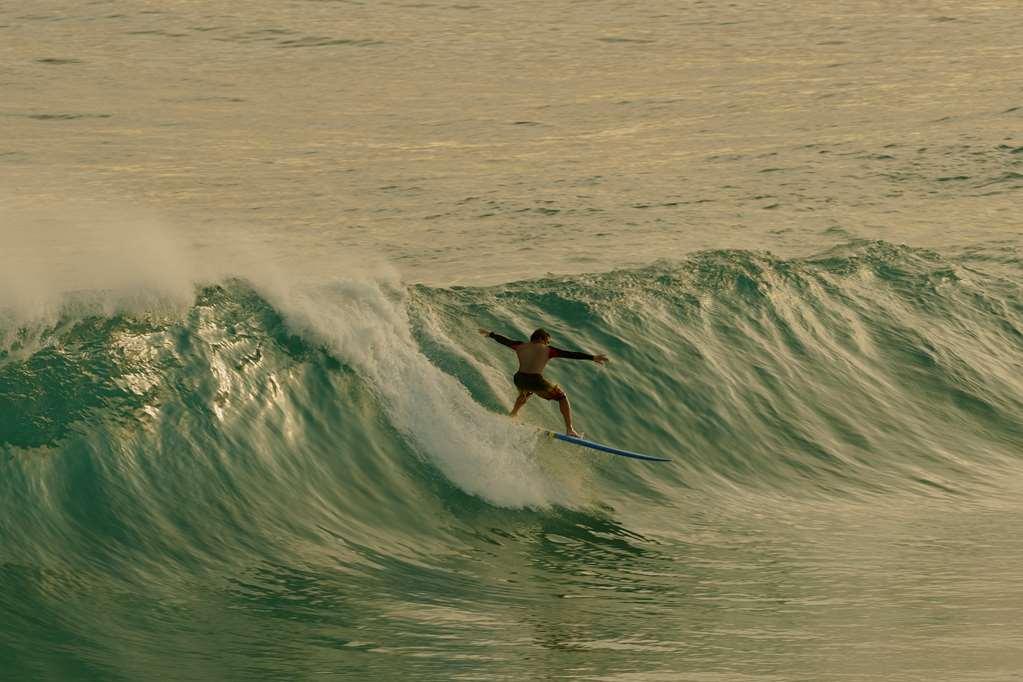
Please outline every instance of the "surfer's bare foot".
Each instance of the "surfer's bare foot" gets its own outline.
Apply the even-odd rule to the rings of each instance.
[[[581,437],[581,434],[576,431],[572,428],[568,428],[566,431],[566,435],[574,437]]]

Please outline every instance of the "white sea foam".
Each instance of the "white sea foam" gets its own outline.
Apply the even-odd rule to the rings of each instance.
[[[385,267],[371,267],[356,275],[321,286],[263,292],[287,317],[290,324],[322,339],[344,360],[355,367],[386,404],[391,422],[456,485],[495,504],[508,507],[545,506],[570,503],[566,482],[553,480],[529,454],[537,448],[537,432],[487,411],[472,399],[464,385],[439,369],[421,352],[412,335],[404,301],[404,289],[396,272]]]

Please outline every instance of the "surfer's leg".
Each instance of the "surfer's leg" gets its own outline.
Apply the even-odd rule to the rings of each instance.
[[[532,394],[531,392],[520,392],[512,409],[510,413],[510,417],[516,417],[518,412],[521,408],[527,401]]]
[[[572,418],[570,405],[567,397],[568,396],[561,392],[561,396],[557,398],[560,410],[565,422],[566,435],[579,437],[579,434],[574,429],[572,425]]]

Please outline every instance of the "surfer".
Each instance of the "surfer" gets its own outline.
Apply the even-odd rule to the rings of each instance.
[[[548,361],[554,358],[589,360],[602,365],[609,360],[604,354],[594,355],[580,352],[561,350],[550,345],[550,334],[543,329],[538,329],[533,332],[529,342],[515,341],[486,329],[480,328],[479,333],[513,349],[518,356],[519,368],[512,379],[519,392],[510,416],[515,417],[521,408],[534,393],[547,400],[557,401],[564,419],[567,436],[580,436],[573,428],[571,410],[567,395],[559,386],[548,381],[542,373]]]

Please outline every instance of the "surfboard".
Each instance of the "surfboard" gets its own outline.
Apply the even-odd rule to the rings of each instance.
[[[549,436],[563,441],[591,449],[619,456],[624,457],[647,461],[671,461],[670,459],[652,456],[612,447],[582,438],[571,436],[561,433],[545,430]]]

